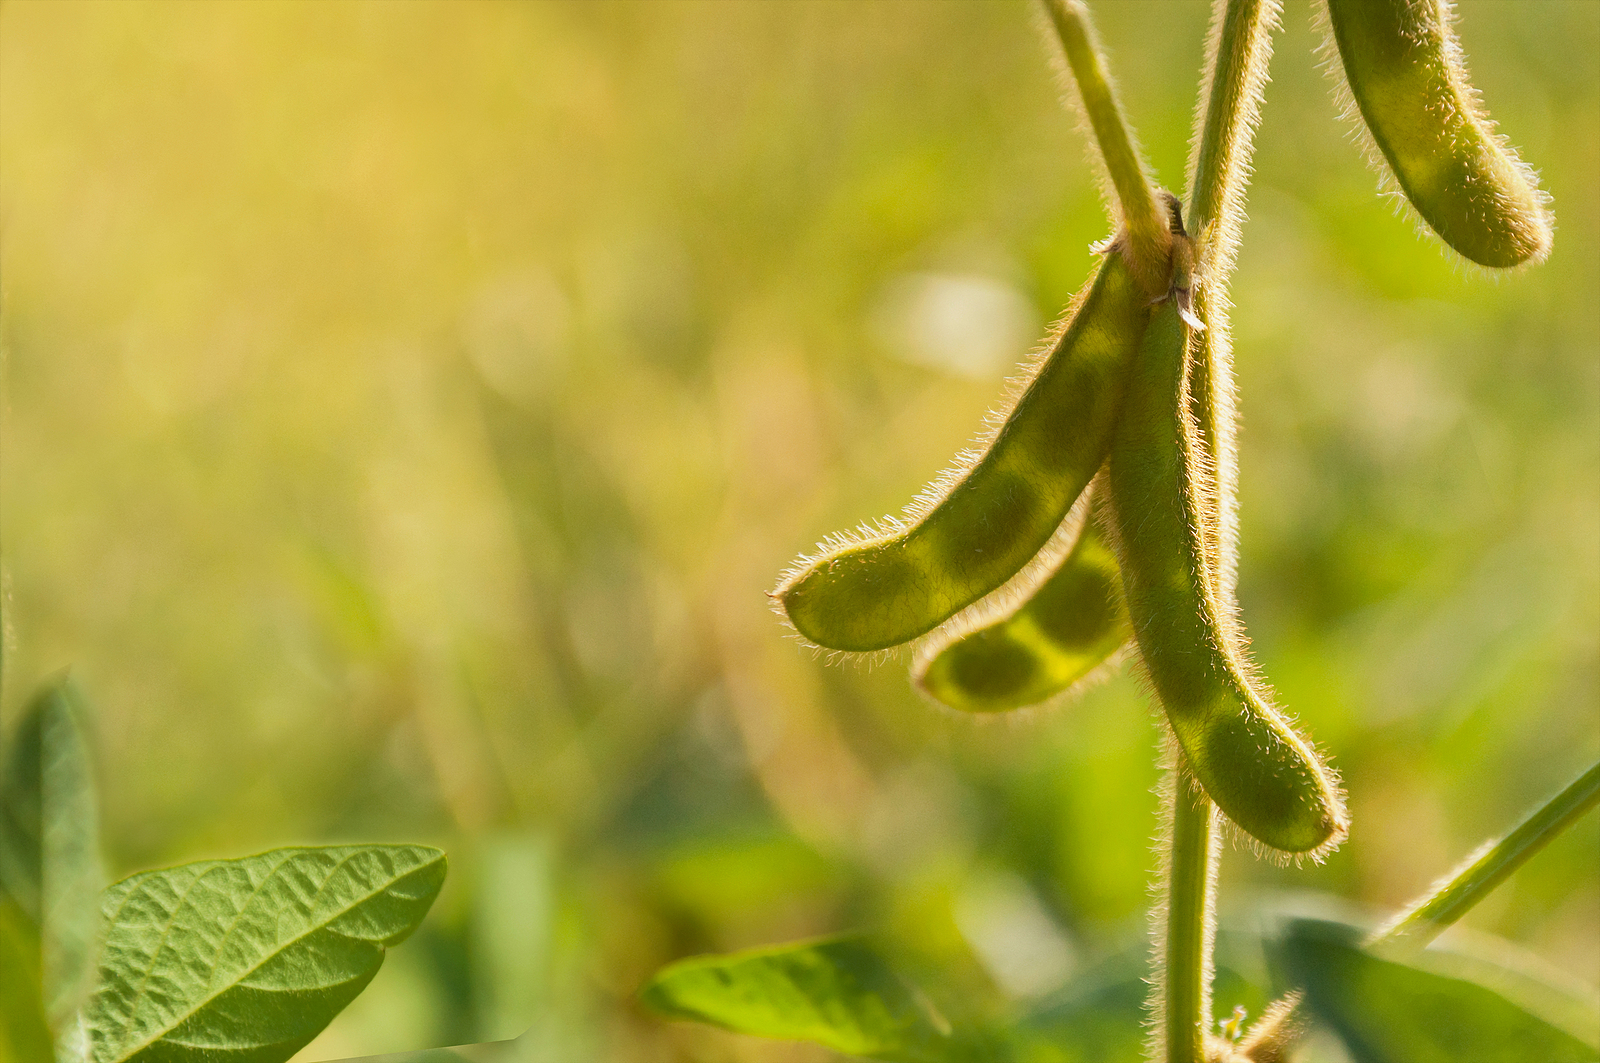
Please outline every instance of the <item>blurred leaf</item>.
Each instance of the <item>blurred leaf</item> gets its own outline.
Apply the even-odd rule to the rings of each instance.
[[[329,1063],[461,1063],[468,1060],[475,1060],[480,1057],[469,1054],[472,1049],[490,1046],[462,1046],[456,1047],[424,1049],[411,1052],[392,1053],[374,1056],[350,1057]],[[490,1045],[510,1044],[512,1042],[494,1042]]]
[[[1150,963],[1148,947],[1141,943],[1081,976],[1030,1009],[1014,1027],[1011,1034],[1018,1063],[1138,1063],[1146,1058]],[[1224,962],[1217,962],[1213,985],[1214,1008],[1224,1013],[1236,1004],[1244,1004],[1251,1013],[1260,1013],[1268,998],[1264,990]]]
[[[472,991],[477,1037],[514,1038],[548,1012],[550,950],[556,900],[552,889],[553,861],[549,845],[540,838],[510,835],[488,838],[480,845],[471,878],[473,933],[470,946]]]
[[[0,1063],[33,1063],[51,1058],[51,1039],[43,1008],[37,930],[11,897],[0,896],[0,971],[5,972],[4,992],[0,994]]]
[[[32,920],[38,931],[36,942],[44,1003],[52,1028],[61,1031],[89,991],[98,919],[98,899],[103,883],[98,837],[98,811],[89,748],[80,725],[76,694],[65,675],[44,686],[33,698],[13,738],[0,791],[0,883],[17,904],[18,914]]]
[[[863,938],[846,937],[721,956],[687,959],[663,969],[640,993],[645,1004],[665,1016],[708,1023],[741,1033],[781,1039],[810,1041],[846,1054],[907,1063],[971,1058],[968,1041],[952,1035],[951,1025],[918,990],[900,978]]]
[[[236,860],[202,862],[135,875],[107,889],[103,904],[108,927],[100,968],[100,982],[86,1009],[96,1062],[219,1060],[266,1063],[286,1060],[309,1041],[370,982],[382,964],[386,948],[404,940],[420,923],[444,882],[447,860],[438,849],[408,845],[282,849]]]
[[[528,1055],[525,1037],[508,1040],[360,1057],[352,1057],[330,1063],[521,1063]]]
[[[654,870],[655,885],[665,899],[713,925],[733,914],[759,912],[798,898],[814,898],[839,885],[842,873],[803,841],[786,834],[752,837],[740,835],[694,839],[664,854]]]
[[[1360,948],[1361,931],[1345,924],[1316,920],[1296,920],[1289,927],[1280,952],[1291,979],[1306,988],[1308,1008],[1340,1034],[1357,1063],[1453,1063],[1469,1059],[1477,1063],[1504,1063],[1592,1061],[1600,1058],[1600,1052],[1486,987],[1475,982],[1376,957]]]
[[[1075,1063],[1093,1061],[1141,1060],[1146,1039],[1144,1002],[1149,987],[1141,975],[1149,969],[1119,963],[1115,972],[1100,972],[1074,981],[1070,986],[1027,1014],[1013,1031],[1019,1063]]]

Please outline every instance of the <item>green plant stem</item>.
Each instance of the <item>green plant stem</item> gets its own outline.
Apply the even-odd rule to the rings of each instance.
[[[1131,137],[1102,62],[1088,11],[1081,0],[1045,0],[1045,6],[1060,40],[1122,212],[1124,223],[1137,249],[1165,247],[1169,225]]]
[[[1171,775],[1171,832],[1167,876],[1168,895],[1164,947],[1164,1007],[1161,1018],[1167,1063],[1203,1063],[1205,1033],[1209,1023],[1218,834],[1215,805],[1194,782],[1181,751],[1177,753]]]
[[[1214,461],[1211,510],[1216,524],[1207,534],[1215,581],[1231,595],[1231,535],[1233,501],[1231,349],[1226,332],[1227,276],[1242,220],[1253,138],[1279,4],[1274,0],[1218,0],[1214,7],[1191,166],[1187,228],[1197,237],[1204,285],[1197,300],[1208,325],[1190,368],[1200,430]],[[1171,844],[1168,867],[1161,1024],[1166,1063],[1196,1063],[1204,1059],[1205,1035],[1209,1024],[1216,870],[1219,856],[1215,805],[1193,782],[1180,753],[1173,769]]]
[[[1556,836],[1600,802],[1600,763],[1595,764],[1505,836],[1473,855],[1462,869],[1386,927],[1375,933],[1371,945],[1391,945],[1404,942],[1407,947],[1421,948],[1467,912]]]
[[[1281,0],[1214,0],[1206,47],[1206,64],[1198,100],[1189,169],[1187,227],[1197,243],[1195,311],[1207,327],[1194,341],[1190,374],[1191,409],[1212,469],[1209,504],[1214,517],[1205,542],[1215,592],[1226,602],[1233,598],[1236,570],[1236,416],[1228,310],[1228,284],[1242,226],[1253,143],[1271,52],[1272,34],[1279,23]]]
[[[1243,214],[1243,197],[1250,170],[1249,161],[1271,47],[1271,33],[1278,21],[1279,0],[1229,0],[1216,6],[1208,45],[1206,81],[1202,89],[1202,106],[1192,158],[1187,222],[1190,233],[1203,241],[1202,256],[1231,252]],[[1216,222],[1221,223],[1218,229],[1207,231]]]

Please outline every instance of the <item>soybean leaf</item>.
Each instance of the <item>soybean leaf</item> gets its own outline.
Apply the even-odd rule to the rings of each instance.
[[[30,1063],[51,1058],[51,1038],[43,1007],[38,936],[37,928],[10,897],[0,896],[0,972],[4,972],[4,992],[0,992],[0,1061],[7,1063]]]
[[[1103,969],[1077,979],[1030,1010],[1011,1032],[1019,1059],[1027,1063],[1088,1063],[1100,1060],[1138,1060],[1144,1053],[1148,964],[1139,957],[1119,957]]]
[[[1531,1059],[1549,1063],[1573,1063],[1600,1059],[1597,1049],[1479,982],[1422,967],[1431,960],[1418,956],[1415,965],[1381,958],[1360,947],[1361,931],[1341,923],[1298,919],[1290,925],[1279,952],[1290,978],[1305,988],[1307,1006],[1340,1035],[1357,1063],[1453,1063],[1468,1059],[1478,1063],[1522,1063]],[[1441,960],[1434,954],[1430,966]]]
[[[241,859],[197,863],[134,875],[105,891],[103,909],[107,927],[96,989],[85,1008],[95,1063],[199,1063],[280,1063],[307,1043],[372,980],[387,950],[415,930],[440,890],[447,871],[444,853],[426,846],[402,845],[280,849]]]
[[[969,1042],[954,1037],[949,1023],[920,992],[901,978],[863,938],[850,936],[733,954],[689,959],[662,969],[640,993],[645,1004],[666,1017],[703,1022],[741,1033],[780,1039],[810,1041],[845,1054],[906,1063],[930,1063],[967,1057]]]
[[[531,1058],[542,1058],[537,1049],[529,1045],[527,1036],[515,1039],[379,1055],[347,1058],[333,1063],[522,1063]]]
[[[1143,945],[1114,956],[1077,977],[1060,990],[1036,1002],[1009,1031],[1018,1063],[1096,1063],[1143,1060],[1146,1054],[1150,965],[1148,947]],[[1259,1015],[1271,997],[1232,962],[1233,954],[1258,946],[1253,938],[1244,940],[1220,933],[1213,985],[1213,1010],[1225,1016],[1235,1004],[1244,1005],[1250,1014]]]
[[[0,882],[20,913],[37,928],[36,953],[46,1014],[58,1034],[67,1026],[89,989],[98,924],[99,896],[104,883],[99,851],[97,803],[89,748],[80,721],[79,698],[65,675],[44,686],[31,700],[13,737],[0,786]]]

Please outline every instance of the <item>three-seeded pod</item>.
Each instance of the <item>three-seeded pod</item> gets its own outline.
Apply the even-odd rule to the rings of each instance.
[[[1224,814],[1262,844],[1284,852],[1320,854],[1339,842],[1346,830],[1346,814],[1333,779],[1312,748],[1290,726],[1252,672],[1232,612],[1214,568],[1218,554],[1214,540],[1220,533],[1210,462],[1190,409],[1189,332],[1174,299],[1155,311],[1134,364],[1109,459],[1108,490],[1128,611],[1142,660],[1193,773]]]
[[[819,646],[844,651],[873,651],[892,647],[926,634],[961,610],[1003,585],[1043,549],[1101,465],[1109,448],[1129,369],[1150,315],[1150,297],[1131,272],[1120,240],[1108,246],[1099,270],[1052,349],[1041,362],[981,456],[939,480],[885,532],[864,539],[838,540],[818,556],[802,558],[772,594],[800,634]]]
[[[1010,614],[969,632],[955,633],[927,649],[913,667],[912,680],[927,694],[950,707],[974,713],[1000,712],[1033,705],[1066,692],[1112,659],[1131,637],[1116,559],[1091,518],[1086,520],[1075,544],[1061,561],[1056,571]]]
[[[1460,47],[1450,26],[1447,0],[1327,0],[1327,24],[1342,64],[1353,101],[1402,190],[1425,222],[1463,256],[1488,267],[1510,267],[1548,255],[1552,237],[1551,218],[1534,174],[1495,133],[1467,79]]]

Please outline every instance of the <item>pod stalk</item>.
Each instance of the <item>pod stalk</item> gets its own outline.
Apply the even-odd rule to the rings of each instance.
[[[1104,63],[1088,10],[1082,0],[1044,0],[1044,5],[1060,41],[1081,102],[1122,215],[1123,232],[1130,246],[1137,270],[1155,295],[1157,284],[1154,275],[1164,269],[1169,238],[1166,215],[1121,110]]]
[[[1214,5],[1207,47],[1205,77],[1199,101],[1189,167],[1188,227],[1199,245],[1201,272],[1216,284],[1224,283],[1231,266],[1244,214],[1243,202],[1271,51],[1271,35],[1280,23],[1281,0],[1219,0]]]

